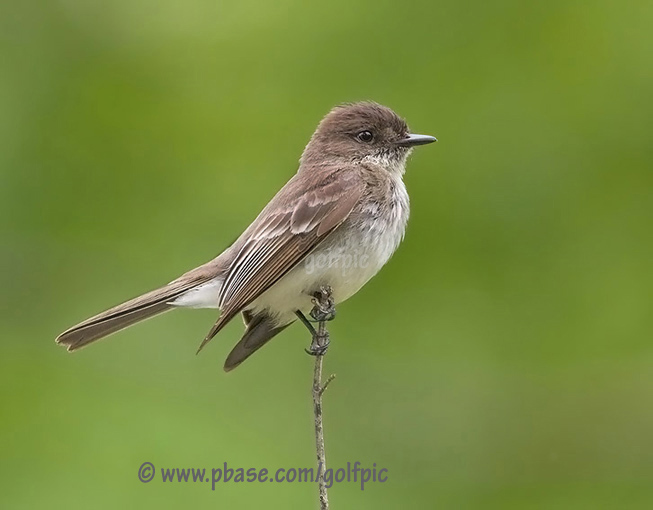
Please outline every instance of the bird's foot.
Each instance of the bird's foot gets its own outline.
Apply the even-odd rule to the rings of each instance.
[[[330,321],[334,319],[336,315],[335,302],[332,296],[332,289],[328,286],[323,286],[319,291],[315,293],[312,302],[314,306],[309,315],[317,322],[321,322]]]
[[[309,348],[304,351],[311,356],[320,356],[324,355],[327,351],[330,343],[329,335],[326,331],[322,334],[316,332],[313,336],[312,341]]]

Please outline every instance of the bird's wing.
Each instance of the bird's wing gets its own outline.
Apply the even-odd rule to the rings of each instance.
[[[230,267],[221,290],[219,306],[223,312],[200,346],[199,351],[232,318],[276,282],[297,264],[347,218],[364,193],[364,183],[355,171],[346,167],[333,170],[326,175],[321,172],[308,173],[302,172],[296,174],[272,200],[243,235],[243,242]]]

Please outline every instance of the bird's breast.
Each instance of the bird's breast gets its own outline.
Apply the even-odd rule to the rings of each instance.
[[[397,248],[403,238],[409,214],[409,201],[406,189],[400,178],[389,186],[384,197],[367,196],[344,223],[333,232],[294,268],[253,303],[255,310],[264,308],[276,315],[290,317],[297,309],[307,312],[312,308],[311,297],[322,285],[331,285],[336,303],[343,302],[354,294],[373,277],[390,258]]]

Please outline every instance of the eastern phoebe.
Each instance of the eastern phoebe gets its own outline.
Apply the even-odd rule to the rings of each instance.
[[[323,286],[330,285],[336,303],[346,300],[372,278],[389,259],[403,238],[409,213],[409,198],[402,179],[407,159],[412,147],[437,141],[434,137],[409,133],[407,123],[388,108],[370,101],[337,106],[321,121],[301,157],[298,171],[277,194],[239,238],[221,254],[209,262],[184,274],[167,285],[126,302],[88,319],[62,333],[55,341],[72,351],[143,320],[177,307],[219,308],[220,316],[202,343],[200,349],[238,313],[242,314],[246,328],[242,338],[227,357],[224,367],[227,371],[236,367],[269,340],[312,308],[312,297]]]

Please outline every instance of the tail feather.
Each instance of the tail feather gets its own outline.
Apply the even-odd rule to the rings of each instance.
[[[225,371],[230,371],[238,366],[275,336],[287,327],[292,323],[277,325],[270,315],[263,313],[253,316],[248,312],[244,312],[243,315],[247,328],[242,338],[232,350],[225,361],[224,368]]]
[[[181,295],[197,286],[207,282],[215,276],[215,272],[209,271],[203,266],[186,274],[165,286],[147,293],[109,309],[82,322],[66,330],[56,338],[56,343],[67,346],[68,351],[74,351],[104,337],[147,319],[162,313],[174,307],[170,302]]]

